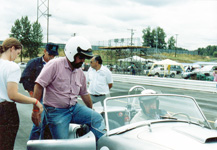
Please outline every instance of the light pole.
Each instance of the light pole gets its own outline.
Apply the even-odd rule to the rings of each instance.
[[[70,36],[75,37],[76,35],[76,33],[74,33]]]
[[[175,56],[176,58],[177,48],[177,40],[178,34],[174,34],[176,35],[176,47],[175,52]]]
[[[158,33],[156,28],[156,42],[155,40],[156,44],[156,53],[157,53],[158,41]]]
[[[132,47],[133,43],[133,39],[134,31],[137,31],[133,29],[129,29],[127,30],[131,30],[131,44],[130,44]]]

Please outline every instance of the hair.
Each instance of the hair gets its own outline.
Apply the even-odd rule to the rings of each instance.
[[[100,55],[96,55],[95,57],[95,61],[98,61],[99,64],[102,64],[103,60],[102,62],[102,59]]]
[[[22,44],[15,38],[8,38],[5,40],[4,41],[2,44],[1,46],[0,44],[0,54],[5,52],[10,48],[14,46],[16,51],[16,49],[22,49]]]

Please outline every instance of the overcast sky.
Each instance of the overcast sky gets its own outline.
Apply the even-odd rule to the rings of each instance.
[[[167,36],[166,41],[172,36],[176,37],[177,33],[177,46],[191,50],[210,45],[217,45],[217,0],[50,0],[49,12],[52,16],[50,17],[49,34],[49,42],[66,43],[69,38],[75,33],[78,35],[83,36],[90,40],[92,44],[96,44],[100,41],[107,41],[111,39],[122,38],[130,38],[132,32],[128,29],[133,29],[134,33],[133,37],[142,37],[142,30],[145,29],[149,26],[153,29],[157,27],[163,28]],[[0,12],[1,23],[0,24],[0,40],[6,39],[10,33],[11,28],[16,19],[21,19],[22,16],[28,16],[32,24],[37,18],[37,0],[0,0],[1,7]],[[47,19],[43,16],[38,19],[42,26],[44,35],[44,43],[47,39],[46,35],[47,33]],[[45,9],[41,5],[40,10],[44,11]]]

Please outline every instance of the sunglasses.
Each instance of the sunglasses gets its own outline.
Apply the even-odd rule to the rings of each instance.
[[[79,53],[78,58],[81,59],[85,59],[87,57],[84,55],[80,55]]]

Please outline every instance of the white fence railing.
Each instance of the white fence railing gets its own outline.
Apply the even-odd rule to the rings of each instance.
[[[113,74],[113,80],[116,81],[128,83],[132,83],[139,84],[157,86],[167,87],[174,88],[179,88],[183,89],[196,90],[200,91],[213,92],[217,93],[217,87],[216,89],[217,82],[209,81],[190,80],[183,79],[165,78],[155,77],[139,76],[127,75],[117,74]]]

